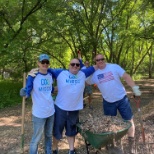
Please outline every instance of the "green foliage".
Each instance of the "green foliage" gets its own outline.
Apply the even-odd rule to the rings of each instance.
[[[20,79],[23,72],[28,71],[37,66],[36,62],[37,56],[41,53],[46,53],[50,55],[51,59],[51,67],[57,68],[61,67],[64,68],[68,68],[69,60],[72,58],[77,56],[77,50],[81,50],[83,60],[89,60],[91,63],[96,53],[103,53],[107,61],[120,64],[124,68],[129,71],[131,75],[132,75],[138,72],[144,72],[144,70],[153,70],[153,47],[154,25],[153,27],[154,19],[154,12],[153,8],[154,4],[152,0],[141,0],[137,1],[131,0],[94,0],[86,0],[82,1],[76,0],[67,1],[59,0],[50,1],[42,0],[28,0],[24,1],[10,0],[12,1],[1,0],[0,3],[0,56],[2,57],[0,60],[0,73],[7,72],[11,73],[11,78]],[[150,55],[147,53],[151,52]],[[146,65],[148,63],[151,65]]]
[[[3,108],[12,106],[22,103],[22,99],[19,94],[19,92],[22,86],[22,83],[18,82],[10,81],[11,80],[7,80],[3,81],[0,81],[0,109]]]
[[[132,77],[134,81],[141,80],[143,78],[143,74],[136,74],[132,76]]]

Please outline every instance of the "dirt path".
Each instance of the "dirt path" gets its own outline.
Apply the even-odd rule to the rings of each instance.
[[[21,151],[21,105],[17,105],[19,106],[4,109],[0,111],[0,153],[3,154],[19,154]],[[152,80],[146,80],[138,81],[137,84],[139,84],[142,92],[141,105],[141,110],[143,117],[143,122],[145,129],[146,139],[146,143],[154,143],[154,79]],[[144,146],[140,143],[142,143],[141,131],[140,127],[139,118],[135,104],[132,97],[131,89],[128,87],[126,87],[127,92],[130,99],[132,103],[132,106],[134,114],[134,118],[136,125],[136,141],[138,150],[138,154],[142,154],[141,151],[141,149],[144,153],[143,154],[151,154],[146,150],[149,149],[153,149],[154,152],[154,144],[147,144],[146,146]],[[26,106],[25,127],[25,154],[29,153],[28,152],[28,146],[31,136],[32,131],[31,118],[31,103],[27,103]],[[97,90],[94,92],[93,99],[93,106],[94,110],[92,111],[87,107],[83,110],[81,111],[80,116],[85,116],[90,113],[93,112],[93,113],[99,111],[97,110],[102,110],[102,99],[100,94]],[[79,133],[77,137],[75,145],[78,154],[86,154],[86,150],[85,145],[83,138]],[[65,136],[60,143],[59,147],[60,151],[59,153],[62,154],[66,154],[68,150],[68,146]],[[43,154],[43,140],[42,138],[39,148],[40,153]],[[90,154],[96,153],[94,148],[90,146]],[[123,143],[124,148],[127,148],[126,139],[124,136]],[[148,145],[148,146],[150,145],[150,147],[146,147]],[[140,147],[139,144],[140,144],[142,145]]]

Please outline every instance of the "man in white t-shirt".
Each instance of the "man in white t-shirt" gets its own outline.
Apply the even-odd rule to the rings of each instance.
[[[65,127],[65,134],[67,137],[68,142],[69,146],[69,154],[75,154],[74,146],[75,138],[76,134],[78,133],[76,125],[79,121],[79,110],[83,110],[83,93],[84,91],[86,78],[92,74],[95,70],[96,69],[92,66],[86,69],[82,70],[80,70],[80,61],[75,58],[70,61],[69,68],[68,70],[64,70],[59,72],[58,74],[54,73],[55,72],[51,70],[55,77],[56,77],[57,83],[58,93],[55,102],[55,118],[53,136],[53,154],[58,154],[58,143],[62,137],[62,134]],[[47,70],[50,71],[50,70],[51,69]]]
[[[130,148],[130,153],[134,153],[134,142],[135,128],[133,119],[133,115],[129,100],[127,96],[126,91],[121,81],[122,77],[126,82],[132,89],[135,96],[137,96],[137,97],[141,95],[141,93],[138,86],[136,86],[134,81],[132,79],[129,74],[127,74],[123,68],[116,64],[106,63],[105,60],[104,56],[102,54],[98,54],[95,58],[96,65],[98,66],[98,70],[93,73],[93,74],[87,81],[88,84],[96,84],[102,94],[103,100],[103,105],[104,113],[105,115],[116,116],[117,114],[117,110],[118,110],[123,119],[126,120],[130,121],[132,125],[128,131],[128,136]]]

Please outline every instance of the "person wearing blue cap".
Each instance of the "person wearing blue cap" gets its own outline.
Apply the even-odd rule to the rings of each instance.
[[[67,137],[69,148],[68,154],[75,154],[74,145],[75,141],[75,137],[78,132],[76,124],[79,122],[79,110],[83,110],[83,93],[85,85],[85,81],[87,77],[94,73],[95,69],[97,69],[96,66],[92,66],[87,68],[88,69],[80,70],[81,64],[78,58],[73,58],[70,62],[68,70],[62,69],[55,69],[49,68],[48,71],[53,75],[51,76],[57,80],[58,93],[55,102],[55,116],[54,120],[53,137],[53,145],[52,150],[53,148],[53,154],[58,154],[58,144],[61,138],[62,138],[64,127],[65,129],[65,134]],[[37,72],[36,75],[33,71],[28,74],[33,77],[37,75]]]
[[[38,144],[41,139],[43,132],[44,132],[45,143],[44,148],[45,146],[45,154],[52,154],[52,146],[51,148],[52,142],[52,136],[54,117],[55,110],[54,106],[54,102],[51,95],[52,89],[53,80],[52,75],[51,73],[47,72],[49,65],[49,56],[46,54],[41,54],[38,59],[38,70],[39,70],[35,77],[28,75],[26,83],[25,93],[27,98],[31,96],[32,98],[32,115],[33,129],[33,133],[32,138],[30,144],[30,148],[29,153],[32,154],[37,154],[38,150]]]

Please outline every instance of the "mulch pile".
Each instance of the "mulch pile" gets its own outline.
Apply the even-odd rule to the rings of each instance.
[[[115,116],[116,117],[112,116],[105,116],[100,114],[99,116],[92,116],[90,113],[87,118],[87,120],[82,123],[81,123],[80,127],[82,130],[83,131],[87,131],[87,130],[93,133],[98,133],[113,132],[115,133],[121,130],[128,128],[129,124],[128,123],[123,121],[122,119]]]

